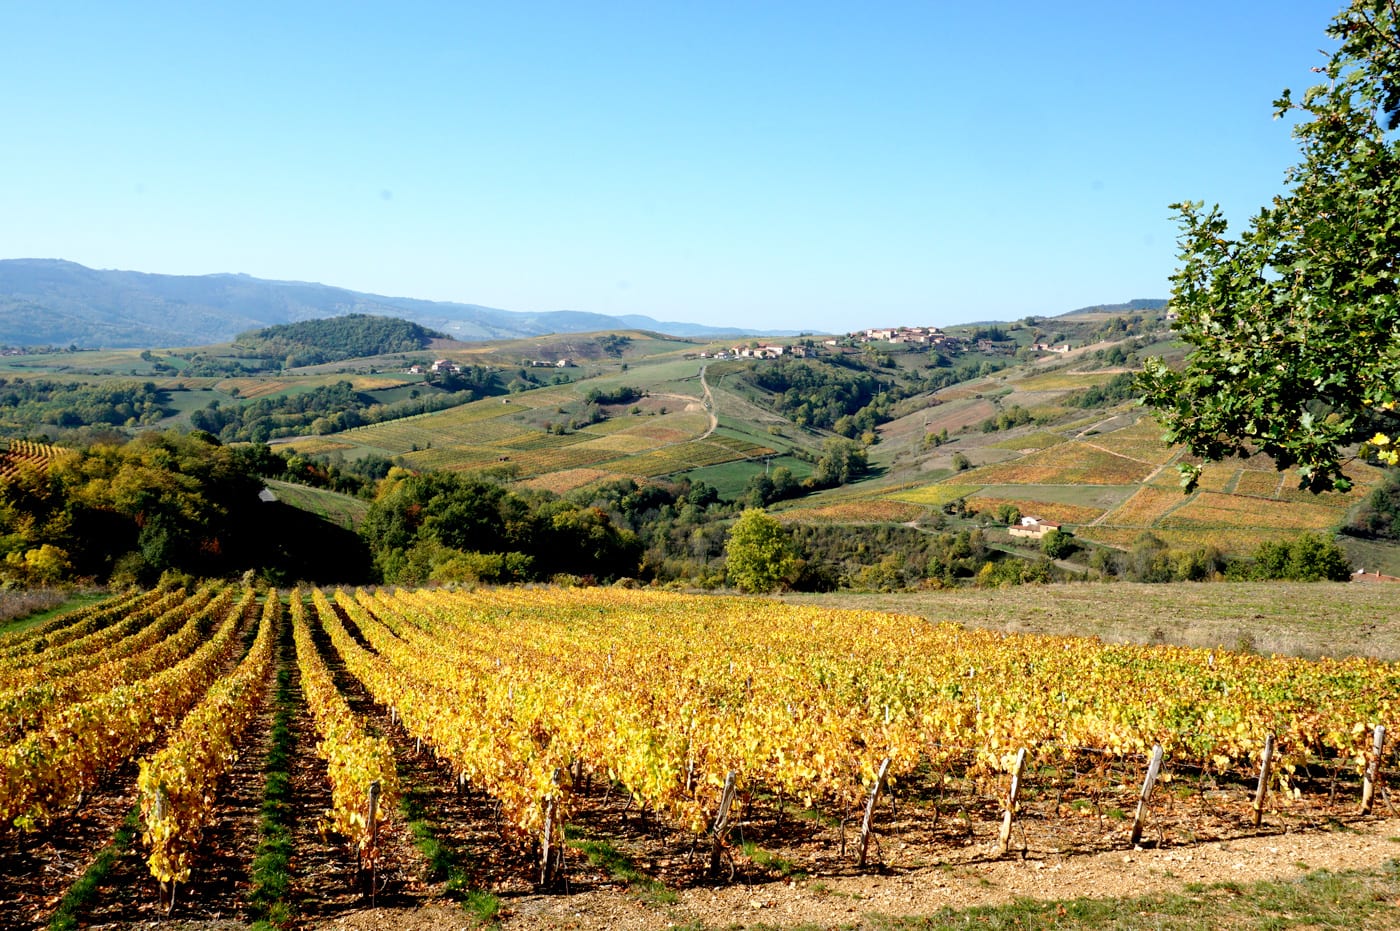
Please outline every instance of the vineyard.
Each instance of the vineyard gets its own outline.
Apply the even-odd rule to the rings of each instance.
[[[407,466],[418,469],[469,470],[503,466],[524,483],[550,489],[574,487],[567,477],[556,480],[558,473],[575,472],[593,481],[622,478],[653,478],[700,467],[772,456],[776,450],[754,442],[712,432],[709,415],[700,409],[699,398],[676,397],[684,409],[667,408],[671,399],[644,398],[626,412],[619,410],[602,420],[575,428],[567,426],[580,408],[584,394],[574,388],[544,388],[502,398],[489,398],[446,410],[343,431],[332,437],[307,437],[290,442],[303,453],[337,452],[353,457],[369,453],[398,458]]]
[[[407,902],[425,798],[473,873],[458,872],[462,895],[587,888],[598,843],[639,847],[657,885],[689,887],[795,871],[839,875],[1015,854],[1070,856],[1143,844],[1170,849],[1279,827],[1299,831],[1379,805],[1395,755],[1383,736],[1400,709],[1400,666],[1364,659],[1310,661],[1204,649],[1110,645],[1088,638],[999,634],[905,615],[621,589],[266,591],[213,583],[197,590],[128,591],[0,639],[5,767],[0,773],[0,904],[24,926],[46,926],[64,890],[53,884],[94,858],[93,835],[131,811],[126,852],[58,917],[75,922],[218,913],[273,914],[235,890],[267,888],[254,864],[256,787],[295,784],[305,797],[289,837],[304,876],[280,893],[283,908],[311,920],[382,896]],[[272,767],[272,716],[278,707],[299,733],[280,784]]]
[[[45,469],[49,463],[59,457],[63,452],[62,448],[48,444],[22,440],[10,440],[7,448],[0,456],[0,482],[15,478],[23,468]]]

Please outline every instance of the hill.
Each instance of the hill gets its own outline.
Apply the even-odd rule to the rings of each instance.
[[[313,283],[263,280],[240,274],[177,276],[113,270],[94,270],[69,261],[44,259],[0,259],[0,345],[158,348],[222,343],[245,331],[305,320],[356,313],[401,317],[468,341],[508,339],[557,333],[642,328],[679,336],[738,335],[747,331],[680,322],[663,322],[636,315],[620,317],[566,310],[537,313],[523,313],[469,304],[375,295]]]
[[[1183,495],[1176,466],[1188,459],[1181,448],[1165,445],[1155,419],[1136,404],[1130,374],[1142,353],[1155,352],[1159,334],[1150,329],[1125,339],[1039,360],[966,381],[899,403],[896,417],[881,425],[870,455],[876,473],[864,481],[783,505],[782,518],[791,523],[913,522],[941,530],[979,529],[989,546],[1029,556],[1039,555],[1039,540],[1011,537],[1006,517],[1035,516],[1061,525],[1081,542],[1164,563],[1212,548],[1226,555],[1247,556],[1265,542],[1286,540],[1308,532],[1331,535],[1348,523],[1354,510],[1382,480],[1381,470],[1357,461],[1347,468],[1357,485],[1350,491],[1312,494],[1262,455],[1208,465],[1197,490]],[[1397,551],[1382,552],[1348,539],[1358,565],[1395,567]]]
[[[1261,456],[1214,465],[1189,496],[1177,487],[1183,453],[1160,442],[1161,431],[1135,403],[1133,374],[1144,356],[1179,351],[1160,311],[1091,309],[1058,317],[829,340],[802,339],[773,346],[677,338],[636,330],[472,343],[435,340],[425,347],[278,369],[248,370],[252,342],[191,350],[34,353],[0,359],[0,434],[77,446],[106,433],[193,426],[226,442],[271,442],[280,459],[263,475],[369,495],[392,465],[486,479],[532,503],[544,491],[600,512],[638,536],[645,550],[637,578],[719,584],[727,526],[744,507],[769,507],[807,556],[799,586],[886,590],[918,585],[1033,581],[1108,573],[1131,579],[1204,578],[1238,567],[1263,544],[1290,545],[1303,533],[1327,540],[1343,527],[1351,565],[1395,575],[1400,564],[1387,509],[1362,506],[1385,473],[1358,462],[1350,469],[1357,486],[1346,494],[1305,494]],[[370,352],[420,344],[432,334],[402,321],[348,317],[271,329],[264,344],[296,361],[307,346]],[[1032,516],[1061,525],[1073,541],[1048,561],[1039,538],[1014,537],[1007,524]],[[417,549],[419,562],[382,563],[404,573],[454,572],[449,549]],[[325,338],[363,323],[387,328],[378,340]]]
[[[436,339],[447,339],[445,335],[401,319],[355,313],[340,317],[324,318],[274,326],[242,334],[235,340],[235,348],[256,356],[283,357],[285,367],[290,368],[342,361],[353,358],[421,350],[427,348]]]

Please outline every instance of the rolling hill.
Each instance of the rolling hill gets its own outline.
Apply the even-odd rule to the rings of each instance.
[[[263,280],[240,274],[180,276],[91,269],[69,261],[46,259],[0,259],[0,345],[34,346],[75,344],[83,348],[154,348],[222,343],[245,331],[311,319],[356,313],[405,318],[465,341],[508,339],[551,334],[640,328],[678,336],[732,336],[751,332],[682,322],[661,322],[639,314],[619,317],[569,310],[535,313],[516,312],[464,303],[440,302],[369,294],[313,283]]]

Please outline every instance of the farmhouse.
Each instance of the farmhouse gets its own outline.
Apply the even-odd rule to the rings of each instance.
[[[1031,516],[1023,516],[1018,524],[1013,525],[1008,528],[1008,532],[1012,536],[1040,539],[1052,530],[1059,530],[1061,525],[1051,521],[1045,521],[1040,518]]]

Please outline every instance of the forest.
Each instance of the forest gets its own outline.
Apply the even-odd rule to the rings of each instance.
[[[335,362],[390,353],[414,352],[427,348],[431,340],[449,338],[404,319],[364,314],[351,314],[272,326],[241,334],[235,339],[235,349],[255,356],[282,360],[283,367],[290,368]]]

